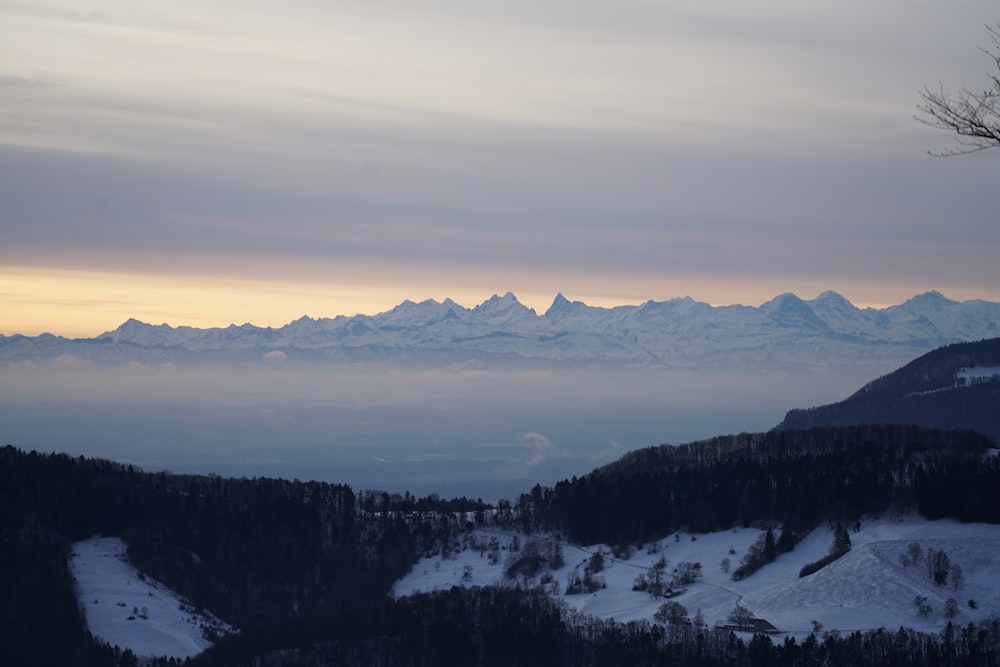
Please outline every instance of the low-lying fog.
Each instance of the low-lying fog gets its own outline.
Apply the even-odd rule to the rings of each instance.
[[[804,371],[713,371],[701,373],[651,368],[605,368],[544,370],[412,369],[265,366],[211,369],[137,364],[109,367],[62,357],[52,362],[9,364],[0,369],[0,442],[29,450],[65,452],[132,463],[147,469],[240,476],[274,476],[348,483],[355,487],[485,498],[512,497],[539,482],[545,484],[584,473],[635,448],[668,442],[679,443],[735,432],[767,430],[780,422],[787,410],[840,400],[874,377],[860,370],[820,374]]]

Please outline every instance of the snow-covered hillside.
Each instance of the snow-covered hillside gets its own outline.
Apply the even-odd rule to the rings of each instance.
[[[891,368],[943,344],[996,336],[1000,331],[1000,304],[980,301],[955,302],[934,291],[919,295],[902,304],[882,309],[857,308],[842,296],[829,291],[807,301],[787,292],[757,307],[739,305],[716,307],[686,297],[610,308],[593,307],[558,295],[542,316],[520,303],[512,293],[494,297],[471,309],[449,300],[406,301],[383,314],[314,319],[304,317],[279,328],[245,325],[206,329],[146,324],[133,319],[96,338],[71,340],[47,334],[35,337],[0,335],[0,360],[22,361],[63,356],[107,362],[258,361],[465,363],[635,364],[686,367],[830,366],[868,364],[881,369]]]
[[[683,563],[699,563],[701,575],[672,600],[684,606],[692,619],[699,610],[707,626],[726,620],[737,604],[777,627],[780,633],[802,638],[815,629],[845,632],[883,627],[892,630],[904,627],[936,632],[947,624],[947,601],[954,598],[957,610],[952,620],[962,624],[1000,614],[1000,526],[927,520],[911,517],[901,520],[882,519],[861,521],[860,530],[850,530],[852,549],[846,555],[809,576],[799,578],[802,567],[827,555],[834,535],[829,527],[817,528],[791,550],[746,579],[734,582],[725,569],[735,569],[744,554],[763,532],[756,529],[736,529],[706,535],[677,534],[638,550],[627,559],[613,557],[607,545],[580,547],[561,545],[565,564],[557,569],[540,572],[529,580],[505,578],[504,572],[514,538],[523,546],[532,539],[552,540],[552,536],[529,536],[490,530],[476,530],[464,549],[442,559],[439,555],[422,559],[393,589],[396,596],[450,587],[480,585],[542,585],[578,613],[620,620],[652,619],[666,599],[632,589],[639,574],[648,576],[655,563],[665,558],[665,580]],[[581,574],[590,558],[602,552],[605,568],[593,576],[607,584],[593,593],[564,594],[571,573]],[[946,553],[951,565],[958,565],[963,575],[957,590],[950,582],[938,586],[929,577],[925,560],[930,550]],[[914,542],[923,554],[919,563],[905,565]],[[915,600],[923,596],[932,611],[921,616]]]
[[[232,633],[234,629],[217,619],[197,611],[186,601],[163,585],[143,575],[126,561],[124,543],[118,538],[93,537],[73,545],[70,566],[76,585],[76,592],[90,632],[101,640],[131,651],[138,656],[163,656],[184,658],[196,655],[212,645],[205,635]]]

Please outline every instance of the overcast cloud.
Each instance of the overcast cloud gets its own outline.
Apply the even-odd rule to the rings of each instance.
[[[524,299],[561,292],[609,303],[689,295],[714,302],[758,303],[779,292],[836,289],[859,303],[891,303],[933,287],[955,298],[1000,298],[995,155],[982,154],[937,161],[922,152],[947,147],[951,139],[912,120],[920,87],[942,80],[950,87],[983,85],[989,62],[977,49],[996,14],[991,2],[757,2],[449,2],[138,3],[0,2],[0,278],[15,271],[71,270],[140,274],[167,281],[182,275],[239,277],[382,290],[368,313],[407,299],[451,296],[471,303],[512,288]],[[38,308],[19,318],[21,304],[43,297],[8,285],[2,333],[30,332]],[[290,319],[272,300],[216,314],[219,318],[279,325]],[[330,298],[314,316],[355,312],[352,302]],[[63,330],[56,333],[82,333],[63,303]],[[198,323],[207,315],[193,311],[172,323]]]

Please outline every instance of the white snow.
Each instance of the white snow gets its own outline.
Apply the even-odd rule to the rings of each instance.
[[[108,643],[130,651],[139,656],[162,656],[184,658],[196,655],[212,645],[203,635],[202,625],[224,633],[235,631],[214,617],[195,611],[187,601],[160,583],[143,575],[126,561],[124,544],[119,538],[93,537],[73,545],[70,561],[70,569],[76,583],[78,601],[84,611],[88,628],[93,635]]]
[[[987,379],[995,379],[1000,377],[1000,367],[992,366],[990,367],[969,367],[961,368],[956,374],[956,380],[966,383],[972,381]]]
[[[691,617],[700,609],[708,627],[726,619],[738,601],[757,617],[769,621],[782,632],[800,640],[812,632],[814,620],[826,631],[849,632],[883,627],[892,630],[902,626],[936,633],[949,622],[944,613],[946,599],[955,598],[959,611],[953,620],[958,625],[1000,614],[1000,526],[908,517],[903,520],[875,519],[862,521],[860,531],[851,530],[852,551],[808,577],[798,578],[801,567],[826,555],[834,535],[826,525],[811,532],[796,547],[746,579],[735,583],[719,564],[727,557],[733,570],[763,530],[739,529],[700,535],[683,534],[671,536],[655,544],[655,554],[648,544],[627,560],[613,559],[605,544],[581,548],[564,544],[565,566],[550,573],[564,591],[568,573],[581,565],[598,549],[603,551],[607,568],[599,574],[608,587],[591,594],[557,596],[573,610],[596,617],[620,620],[650,619],[665,600],[632,590],[634,579],[662,557],[667,559],[666,580],[679,562],[701,562],[703,576],[673,600],[685,605]],[[497,537],[504,546],[497,564],[488,563],[489,552],[467,549],[443,560],[438,556],[423,559],[393,587],[395,596],[465,585],[516,585],[503,577],[503,565],[513,533],[480,530],[472,538],[481,544]],[[944,551],[962,570],[966,581],[958,590],[931,582],[924,563],[904,567],[900,559],[911,542],[917,542],[925,553],[930,549]],[[926,617],[918,616],[915,597],[925,596],[933,611]],[[976,609],[969,608],[969,599],[975,600]],[[522,543],[533,536],[518,536]],[[537,577],[526,584],[538,585]]]
[[[471,310],[450,300],[405,301],[391,310],[373,315],[297,320],[279,328],[244,325],[205,329],[146,324],[133,319],[97,338],[102,344],[52,336],[0,338],[0,360],[17,361],[68,355],[81,360],[175,362],[197,357],[204,360],[262,359],[272,352],[285,352],[290,360],[305,354],[312,360],[373,362],[379,359],[445,359],[457,364],[471,359],[540,360],[581,363],[665,364],[696,369],[711,365],[741,367],[751,363],[773,366],[779,361],[821,370],[831,366],[858,366],[887,371],[935,347],[956,340],[976,340],[994,335],[1000,322],[1000,303],[973,301],[958,303],[933,292],[881,310],[857,308],[837,293],[826,292],[809,302],[787,293],[758,306],[713,306],[687,298],[608,308],[594,307],[559,296],[542,316],[520,303],[512,293],[493,297]]]

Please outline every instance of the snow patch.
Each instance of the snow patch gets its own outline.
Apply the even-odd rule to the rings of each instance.
[[[991,367],[969,367],[961,368],[956,374],[956,382],[963,385],[968,383],[972,383],[1000,379],[1000,367],[993,366]]]
[[[144,575],[127,562],[125,544],[119,538],[93,537],[73,545],[70,560],[70,569],[75,581],[78,601],[84,613],[88,628],[93,635],[108,643],[142,656],[193,657],[212,644],[205,636],[206,629],[221,634],[234,633],[235,629],[209,614],[195,611],[189,602],[160,583]]]
[[[1000,614],[1000,525],[964,524],[949,520],[929,521],[916,516],[901,520],[871,519],[862,522],[859,530],[851,530],[852,550],[836,561],[807,577],[799,578],[800,568],[828,554],[834,532],[826,525],[811,532],[793,549],[742,581],[732,581],[730,573],[763,530],[742,528],[707,534],[675,534],[637,550],[627,559],[614,557],[608,545],[578,546],[562,543],[565,565],[528,579],[506,579],[503,564],[515,539],[522,544],[531,539],[558,540],[551,534],[522,535],[497,529],[479,529],[468,536],[466,547],[443,558],[439,555],[424,558],[393,587],[394,596],[475,585],[542,586],[576,612],[605,619],[651,621],[666,598],[632,590],[635,581],[663,557],[666,581],[681,562],[701,563],[701,576],[673,600],[684,605],[692,618],[699,609],[708,627],[726,619],[737,603],[779,628],[780,636],[791,635],[801,641],[818,626],[828,631],[912,628],[936,633],[946,625],[945,602],[954,597],[958,610],[953,621],[962,625]],[[932,583],[923,562],[904,566],[903,556],[913,541],[926,553],[930,549],[944,552],[963,570],[964,582],[958,588]],[[591,593],[563,595],[568,575],[575,570],[579,572],[596,551],[604,555],[605,569],[597,574],[608,586]],[[917,596],[925,597],[932,610],[926,617],[919,614],[915,602]],[[482,546],[493,542],[493,558],[490,549]]]

